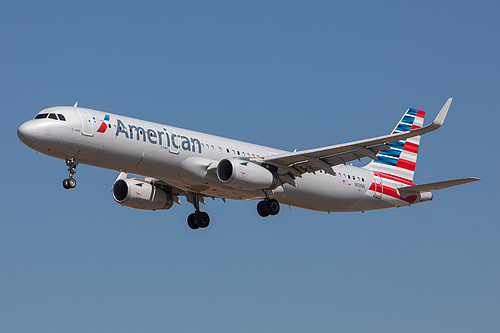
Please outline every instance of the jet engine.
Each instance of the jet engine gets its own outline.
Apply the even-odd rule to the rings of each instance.
[[[139,209],[149,210],[170,209],[173,204],[173,197],[158,187],[144,181],[128,178],[130,179],[119,179],[114,182],[112,191],[114,200],[121,205]]]
[[[218,163],[217,172],[218,179],[223,183],[231,187],[246,190],[270,189],[276,187],[278,183],[278,178],[269,170],[259,165],[248,161],[235,159],[223,159]]]

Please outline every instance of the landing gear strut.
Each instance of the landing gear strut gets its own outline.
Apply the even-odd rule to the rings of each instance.
[[[262,217],[266,217],[270,215],[276,215],[280,212],[280,207],[279,202],[275,199],[266,199],[264,200],[259,202],[257,206],[257,210],[259,215]]]
[[[76,181],[73,177],[76,172],[76,168],[78,164],[78,163],[73,160],[75,159],[67,159],[66,162],[67,167],[68,165],[69,178],[63,180],[63,187],[66,189],[71,189],[76,187]]]
[[[195,209],[195,212],[189,215],[187,221],[190,228],[194,230],[200,228],[207,228],[210,222],[210,216],[205,212],[201,212],[199,208],[199,204],[202,199],[201,194],[197,193],[191,193],[191,195],[187,196],[189,202],[192,203]]]

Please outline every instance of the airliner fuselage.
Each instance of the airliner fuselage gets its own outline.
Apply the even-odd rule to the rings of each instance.
[[[78,163],[120,171],[120,175],[113,188],[115,200],[123,205],[143,209],[167,209],[183,195],[195,206],[196,212],[188,222],[193,229],[197,227],[195,218],[200,214],[199,203],[206,197],[240,200],[261,199],[258,209],[260,216],[273,215],[279,211],[279,203],[318,211],[337,212],[362,211],[408,205],[433,199],[430,191],[407,192],[401,193],[397,189],[415,185],[410,179],[373,168],[347,165],[344,160],[352,160],[352,154],[358,158],[367,156],[376,160],[384,150],[389,150],[387,144],[367,140],[356,143],[347,151],[341,145],[296,153],[244,142],[100,111],[75,106],[73,107],[54,107],[43,110],[32,120],[27,121],[18,128],[18,135],[21,141],[31,148],[44,154],[65,160],[70,168],[70,178],[64,181],[64,188],[72,188],[77,184],[72,175]],[[144,176],[144,178],[126,178],[127,173]],[[314,157],[320,153],[326,156]],[[333,157],[340,159],[339,164]]]

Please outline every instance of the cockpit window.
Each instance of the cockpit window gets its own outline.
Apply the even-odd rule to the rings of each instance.
[[[66,120],[65,116],[61,114],[50,113],[44,113],[36,115],[34,119],[43,119],[47,118],[56,120],[65,121],[67,121]]]
[[[36,115],[35,119],[42,119],[47,118],[48,114],[49,113],[42,113],[44,114],[40,114]]]

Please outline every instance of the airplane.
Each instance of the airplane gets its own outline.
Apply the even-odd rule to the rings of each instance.
[[[312,149],[291,152],[254,144],[96,110],[75,106],[57,106],[42,110],[31,120],[24,122],[17,130],[18,138],[31,149],[66,161],[70,177],[63,180],[63,187],[68,190],[76,187],[75,173],[77,165],[82,164],[115,170],[120,172],[112,187],[112,194],[115,201],[123,206],[146,210],[168,210],[184,196],[196,211],[188,216],[188,225],[191,229],[206,228],[210,222],[209,214],[200,210],[200,203],[205,204],[205,198],[241,200],[258,200],[257,211],[262,218],[279,214],[281,204],[322,212],[359,212],[411,205],[432,200],[432,191],[480,180],[473,177],[416,185],[413,181],[421,135],[434,131],[442,126],[452,101],[450,97],[431,124],[423,126],[425,111],[409,108],[390,134],[357,141]],[[369,158],[370,162],[362,167],[353,166],[351,161]]]

